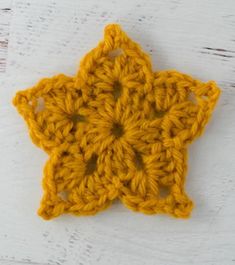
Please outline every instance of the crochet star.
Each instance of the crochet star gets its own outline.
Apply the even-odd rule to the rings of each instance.
[[[104,40],[99,43],[97,47],[90,51],[81,62],[76,76],[70,77],[61,74],[50,78],[45,78],[33,87],[17,93],[13,102],[19,112],[26,121],[33,142],[48,153],[49,157],[44,169],[43,186],[44,193],[38,213],[45,219],[50,219],[65,213],[72,213],[76,215],[92,215],[108,207],[115,199],[119,199],[130,209],[148,214],[165,213],[184,218],[190,215],[193,205],[184,188],[187,166],[187,150],[188,144],[201,134],[210,117],[220,93],[214,81],[204,83],[184,74],[172,70],[153,72],[150,60],[147,54],[121,30],[120,26],[111,24],[105,28]]]

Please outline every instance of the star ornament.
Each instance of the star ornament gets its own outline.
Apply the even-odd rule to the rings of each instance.
[[[115,199],[120,199],[127,208],[147,214],[166,213],[176,217],[186,218],[190,215],[193,204],[185,192],[184,187],[187,168],[187,147],[195,138],[201,134],[210,117],[219,96],[220,90],[213,81],[206,83],[196,80],[189,76],[172,70],[153,72],[148,55],[122,31],[119,25],[111,24],[105,28],[104,39],[82,59],[78,73],[72,78],[61,74],[50,78],[45,78],[33,87],[17,93],[13,101],[15,106],[26,122],[33,142],[48,153],[49,157],[44,169],[44,175],[42,184],[44,193],[38,213],[42,217],[47,220],[58,216],[64,213],[71,213],[77,215],[92,215],[108,207]]]

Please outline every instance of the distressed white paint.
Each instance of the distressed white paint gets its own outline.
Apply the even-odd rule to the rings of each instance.
[[[39,264],[78,265],[103,264],[142,265],[181,264],[230,265],[235,264],[235,115],[235,0],[206,0],[151,0],[147,1],[121,0],[86,1],[18,0],[13,1],[0,0],[0,8],[10,8],[11,12],[6,17],[0,9],[0,40],[3,35],[9,40],[8,49],[1,52],[7,60],[7,68],[0,72],[0,265]],[[196,203],[191,220],[178,220],[165,216],[147,216],[130,212],[117,202],[108,210],[94,217],[77,218],[70,216],[64,216],[49,222],[45,222],[37,217],[36,212],[41,196],[41,182],[42,168],[47,158],[45,154],[34,146],[29,139],[24,123],[11,104],[11,100],[17,90],[33,85],[39,78],[45,75],[50,76],[59,72],[74,74],[81,57],[101,39],[103,27],[110,22],[119,22],[130,36],[142,45],[147,52],[151,53],[155,69],[175,68],[204,80],[215,79],[222,88],[223,93],[216,110],[204,136],[190,147],[190,163],[186,189]]]

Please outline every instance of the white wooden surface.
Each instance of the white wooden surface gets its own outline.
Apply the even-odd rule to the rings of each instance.
[[[229,0],[141,0],[105,0],[101,1],[61,0],[32,0],[0,0],[0,265],[68,265],[88,265],[92,264],[113,265],[160,265],[190,264],[211,265],[235,265],[235,73],[235,0]],[[41,150],[33,146],[28,136],[25,124],[11,104],[11,100],[17,90],[33,85],[39,78],[62,72],[70,75],[75,73],[80,58],[101,39],[105,24],[119,22],[130,36],[142,45],[152,56],[155,69],[175,68],[205,81],[215,79],[221,87],[223,92],[216,110],[204,136],[195,142],[190,148],[189,170],[186,187],[188,193],[197,204],[190,220],[178,220],[165,216],[147,216],[130,212],[119,203],[115,203],[111,208],[94,217],[81,217],[63,216],[47,223],[36,215],[42,191],[40,186],[43,166],[47,157]]]

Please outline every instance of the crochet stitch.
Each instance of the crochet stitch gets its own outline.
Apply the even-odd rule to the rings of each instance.
[[[105,28],[104,40],[85,56],[75,77],[69,77],[61,74],[50,78],[45,78],[32,88],[18,92],[13,100],[14,104],[27,123],[32,141],[48,153],[49,159],[44,168],[43,187],[44,193],[38,213],[45,219],[50,219],[58,216],[63,213],[72,213],[76,215],[92,215],[109,206],[117,197],[129,208],[146,214],[167,213],[177,217],[185,218],[189,216],[193,206],[184,189],[185,178],[187,169],[187,147],[195,138],[201,134],[210,117],[220,93],[219,89],[213,81],[206,83],[196,80],[189,76],[172,70],[153,72],[149,57],[141,50],[140,46],[131,40],[121,29],[119,25],[113,24]]]

